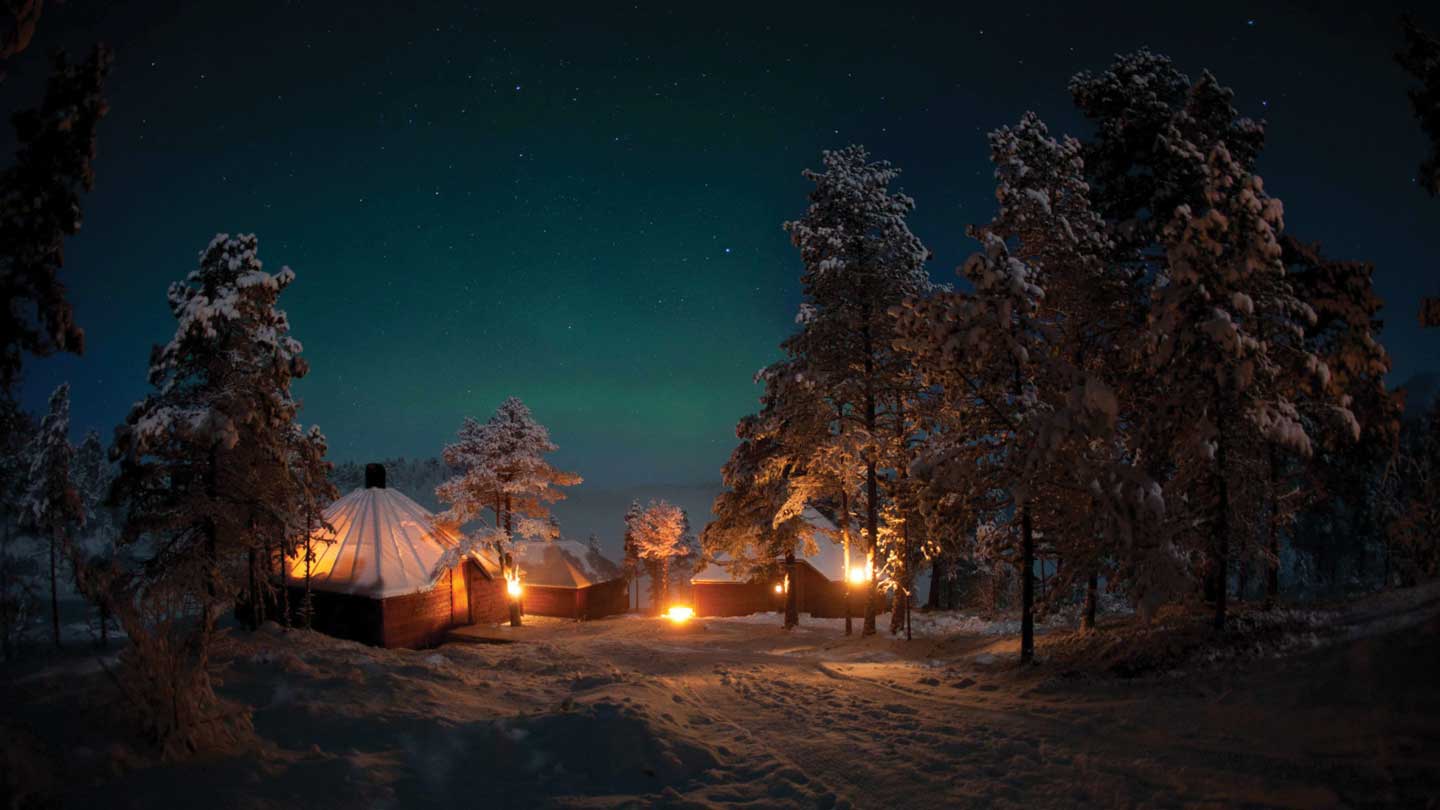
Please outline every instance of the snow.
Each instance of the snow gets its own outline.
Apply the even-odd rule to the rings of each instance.
[[[590,550],[585,544],[567,540],[547,541],[521,541],[515,544],[514,556],[524,583],[530,585],[579,588],[617,578],[620,569],[611,560],[593,560]]]
[[[15,684],[17,718],[29,735],[63,746],[65,759],[48,766],[63,806],[167,806],[178,796],[202,796],[217,810],[224,808],[464,807],[469,806],[743,808],[813,807],[1104,808],[1191,806],[1333,807],[1356,803],[1421,807],[1436,785],[1430,759],[1440,708],[1428,668],[1440,626],[1439,586],[1385,594],[1354,610],[1254,613],[1245,621],[1279,636],[1259,650],[1252,641],[1196,649],[1180,674],[1113,676],[1083,662],[1099,653],[1100,666],[1140,644],[1164,654],[1176,633],[1146,635],[1142,624],[1113,622],[1086,636],[1055,627],[1040,635],[1038,668],[1016,669],[1017,641],[1001,621],[969,615],[915,615],[917,641],[841,635],[834,623],[803,618],[799,629],[783,631],[778,615],[701,621],[682,629],[654,619],[629,616],[592,622],[534,619],[531,640],[505,645],[451,644],[429,651],[383,650],[269,624],[256,633],[231,631],[215,652],[224,695],[252,710],[257,743],[244,751],[187,764],[149,764],[116,740],[109,725],[85,725],[81,695],[107,683],[102,673],[66,670]]]
[[[805,506],[802,516],[816,548],[813,553],[805,551],[805,544],[800,544],[797,549],[797,559],[807,563],[829,580],[839,582],[844,580],[845,563],[843,546],[838,540],[840,533],[835,523],[812,506]],[[690,581],[698,583],[727,583],[749,581],[744,572],[731,572],[727,566],[733,561],[729,556],[721,554],[709,560],[703,570],[693,576]],[[852,555],[858,561],[861,557],[852,549]]]
[[[378,599],[423,591],[433,587],[443,570],[438,565],[446,551],[460,544],[459,536],[437,523],[434,515],[398,490],[383,488],[360,488],[344,496],[325,509],[325,519],[332,529],[315,533],[315,560],[311,567],[311,586],[316,590],[361,595]],[[498,576],[498,566],[485,550],[474,549],[471,556],[488,572]],[[297,582],[304,580],[305,564],[302,556],[291,563],[290,578]]]

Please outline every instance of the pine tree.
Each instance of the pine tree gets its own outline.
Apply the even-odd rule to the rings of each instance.
[[[18,642],[25,629],[31,607],[30,589],[16,571],[14,542],[23,516],[23,497],[0,497],[0,653],[6,661],[13,660]],[[28,455],[36,429],[30,416],[10,398],[0,396],[0,492],[20,494],[28,487],[30,463]]]
[[[314,545],[316,532],[333,528],[325,520],[324,511],[340,493],[332,481],[333,465],[325,459],[328,449],[326,438],[316,425],[305,431],[297,424],[291,428],[288,463],[292,484],[290,489],[294,502],[290,512],[294,520],[291,535],[304,537],[303,542],[293,549],[284,548],[280,557],[284,621],[289,625],[292,611],[289,601],[289,588],[285,578],[290,567],[287,561],[288,556],[296,556],[304,563],[303,596],[299,611],[302,627],[311,628],[313,619],[312,566],[317,557]]]
[[[53,644],[57,648],[61,647],[58,589],[58,568],[60,559],[72,541],[74,529],[84,526],[86,514],[82,497],[74,482],[75,450],[69,441],[69,385],[65,382],[51,394],[48,412],[42,421],[30,454],[29,486],[25,507],[24,524],[48,541],[48,574]]]
[[[1408,92],[1414,114],[1430,143],[1430,152],[1419,165],[1419,184],[1433,197],[1440,193],[1440,40],[1420,27],[1409,15],[1402,17],[1402,27],[1406,43],[1404,49],[1396,54],[1397,62],[1421,84]]]
[[[636,522],[643,511],[638,499],[633,499],[624,516],[624,530],[622,542],[623,550],[623,565],[627,580],[635,584],[636,592],[635,610],[639,610],[639,592],[638,581],[641,565],[634,540],[634,533]]]
[[[226,737],[237,730],[233,723],[212,724],[217,702],[208,677],[208,653],[221,607],[242,594],[253,604],[266,596],[261,563],[277,543],[300,545],[290,465],[298,404],[290,392],[291,383],[309,370],[277,299],[296,277],[288,267],[272,274],[262,268],[254,235],[219,235],[200,253],[199,268],[169,288],[169,304],[178,326],[170,343],[152,350],[149,380],[155,390],[134,406],[124,425],[117,429],[115,452],[121,463],[111,498],[127,509],[120,543],[149,552],[135,569],[83,570],[82,587],[92,599],[103,599],[133,641],[125,662],[134,683],[145,685],[133,695],[159,744],[168,751],[192,750],[214,734]],[[199,621],[180,621],[172,611],[177,603],[198,606]],[[161,610],[162,621],[147,612]]]
[[[655,565],[654,586],[652,593],[653,605],[657,612],[663,612],[669,601],[669,588],[672,566],[678,561],[690,556],[693,552],[690,539],[688,518],[683,510],[663,500],[653,500],[638,516],[634,523],[632,540],[638,559]]]
[[[775,560],[784,559],[784,575],[794,582],[796,549],[807,540],[804,533],[805,523],[799,511],[785,510],[790,496],[786,474],[790,466],[772,409],[768,407],[759,414],[748,415],[740,420],[735,431],[739,442],[722,469],[722,483],[725,488],[712,505],[713,519],[702,532],[701,545],[707,560],[729,557],[725,564],[732,576],[745,580],[774,575]],[[786,590],[784,626],[788,628],[799,624],[796,588]]]
[[[1134,327],[1130,276],[1111,267],[1113,245],[1089,202],[1080,144],[1071,138],[1053,139],[1037,116],[1028,112],[1017,125],[990,134],[1000,210],[990,224],[970,231],[984,246],[961,270],[975,292],[943,292],[927,300],[915,298],[896,310],[899,347],[908,353],[940,396],[931,405],[924,449],[913,465],[922,481],[917,492],[929,524],[952,534],[978,522],[1008,520],[1018,525],[987,533],[989,548],[976,551],[984,561],[1012,560],[1021,578],[1022,663],[1033,657],[1034,571],[1036,563],[1035,519],[1049,520],[1052,551],[1075,560],[1069,570],[1096,573],[1105,556],[1119,554],[1118,543],[1133,538],[1132,523],[1149,508],[1144,494],[1153,491],[1127,462],[1120,439],[1121,402],[1117,393],[1128,379],[1130,353],[1121,337]]]
[[[449,507],[444,518],[462,526],[480,517],[487,508],[493,512],[496,531],[489,534],[507,578],[519,577],[511,562],[515,535],[552,540],[557,536],[548,505],[565,497],[559,487],[579,485],[582,477],[556,469],[543,457],[559,448],[551,442],[547,429],[536,421],[527,407],[516,397],[507,398],[484,425],[467,417],[457,435],[458,441],[445,447],[442,456],[446,464],[460,472],[436,488],[436,496]],[[519,603],[511,600],[511,625],[520,626]]]
[[[897,379],[910,371],[892,349],[893,321],[887,310],[909,297],[925,295],[931,287],[924,265],[930,254],[905,223],[915,201],[889,188],[900,172],[885,161],[872,162],[863,146],[823,152],[824,172],[807,171],[804,176],[815,184],[805,216],[785,225],[801,255],[803,301],[798,332],[784,343],[793,371],[811,384],[835,418],[829,433],[859,432],[865,473],[865,541],[867,554],[874,555],[882,506],[880,487],[882,457],[895,432],[888,430],[887,396],[898,388]],[[864,634],[874,634],[878,593],[872,580],[866,592]]]
[[[82,223],[80,194],[93,186],[97,127],[109,108],[102,94],[111,54],[98,46],[83,63],[72,64],[63,53],[56,53],[43,101],[38,108],[23,110],[12,115],[16,138],[16,163],[0,172],[0,299],[8,303],[0,311],[0,396],[10,396],[26,353],[43,357],[58,352],[81,353],[84,346],[84,331],[75,323],[65,287],[59,278],[65,239],[78,233]]]
[[[113,472],[106,450],[97,431],[89,430],[76,453],[74,479],[80,496],[85,516],[84,522],[90,542],[86,554],[92,558],[113,555],[113,520],[106,502],[109,489],[113,480]],[[110,618],[103,605],[97,605],[100,647],[107,646]]]
[[[1322,379],[1329,373],[1322,362],[1298,343],[1289,350],[1296,358],[1282,357],[1280,334],[1301,338],[1313,312],[1295,297],[1287,279],[1278,237],[1283,226],[1281,202],[1265,194],[1260,180],[1233,160],[1222,143],[1212,148],[1204,207],[1179,206],[1164,232],[1169,260],[1164,286],[1157,288],[1151,323],[1152,366],[1170,394],[1161,409],[1174,456],[1181,471],[1176,483],[1193,483],[1207,488],[1203,518],[1210,531],[1205,550],[1207,595],[1215,601],[1215,627],[1222,630],[1226,616],[1231,537],[1233,532],[1232,493],[1244,477],[1236,455],[1247,451],[1246,442],[1265,441],[1308,459],[1313,451],[1312,441],[1296,407],[1285,372],[1297,366]]]

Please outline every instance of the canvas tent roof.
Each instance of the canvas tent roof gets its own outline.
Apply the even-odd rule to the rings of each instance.
[[[814,554],[800,554],[798,558],[809,564],[828,579],[838,582],[845,580],[844,551],[842,545],[832,538],[838,536],[837,527],[832,520],[814,508],[806,506],[803,515],[818,551]],[[745,581],[743,576],[734,576],[724,565],[730,560],[723,556],[709,562],[704,569],[693,577],[691,581],[697,583],[711,582],[720,583]],[[858,562],[863,559],[852,549],[852,558]]]
[[[587,546],[575,541],[559,540],[555,541],[524,541],[516,543],[515,557],[523,583],[527,585],[579,588],[619,578],[622,572],[613,562],[595,553]]]
[[[435,570],[443,555],[457,546],[460,538],[451,530],[435,525],[434,515],[398,490],[377,487],[357,489],[334,502],[324,513],[332,529],[316,531],[314,549],[316,558],[311,567],[311,585],[316,590],[360,595],[380,599],[422,591],[432,588],[442,572]],[[493,577],[499,569],[492,557],[478,550],[470,555]],[[304,579],[305,561],[297,558],[288,572],[292,580]]]

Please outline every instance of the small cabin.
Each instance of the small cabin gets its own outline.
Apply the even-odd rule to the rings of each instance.
[[[523,589],[521,600],[522,611],[527,614],[585,620],[627,612],[628,606],[628,584],[620,567],[591,548],[575,541],[558,540],[554,541],[522,541],[515,544],[514,560],[519,570]]]
[[[832,618],[845,616],[845,578],[847,565],[843,547],[832,539],[840,536],[833,521],[814,507],[807,507],[803,515],[816,548],[813,554],[797,554],[795,581],[787,584],[784,560],[779,558],[738,572],[731,561],[723,558],[708,561],[704,568],[691,578],[693,606],[697,616],[727,617],[785,610],[786,587],[795,587],[798,611],[816,618]],[[855,616],[864,610],[857,594],[851,608]],[[852,551],[852,559],[856,565],[863,565],[863,554]]]
[[[477,623],[494,623],[508,619],[505,585],[494,559],[477,550],[451,562],[461,538],[451,528],[438,524],[435,515],[399,491],[386,487],[383,465],[367,464],[365,486],[338,499],[323,513],[329,526],[312,534],[313,560],[309,567],[314,629],[328,634],[377,646],[416,648],[437,645],[452,627]],[[303,557],[287,564],[286,582],[292,605],[300,606],[305,590],[306,563]]]

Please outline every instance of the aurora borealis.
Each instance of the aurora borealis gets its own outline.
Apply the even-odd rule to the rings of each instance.
[[[1065,89],[1072,72],[1103,68],[1113,52],[1149,44],[1195,75],[1207,67],[1237,92],[1237,107],[1270,123],[1262,171],[1268,189],[1286,202],[1288,228],[1337,257],[1375,261],[1377,289],[1387,301],[1385,342],[1396,359],[1392,385],[1432,367],[1437,338],[1415,324],[1419,296],[1439,294],[1440,208],[1412,184],[1424,144],[1405,101],[1406,80],[1390,55],[1399,43],[1398,8],[1265,11],[1238,3],[1097,12],[1074,4],[1007,5],[974,10],[879,11],[642,5],[507,8],[442,3],[356,4],[340,13],[324,4],[71,3],[47,9],[36,43],[0,89],[10,109],[34,103],[45,50],[106,40],[116,52],[94,192],[85,199],[85,231],[70,243],[64,274],[89,344],[85,357],[28,361],[23,402],[34,411],[58,381],[72,380],[76,428],[109,431],[143,393],[149,347],[172,333],[164,289],[193,269],[195,255],[217,231],[256,232],[267,267],[290,264],[299,278],[282,299],[313,370],[300,385],[306,421],[320,424],[337,459],[435,455],[466,414],[485,418],[507,394],[521,396],[562,447],[556,461],[598,485],[711,482],[731,447],[735,419],[754,407],[753,372],[776,357],[798,303],[798,259],[779,226],[804,211],[804,168],[817,165],[820,150],[859,141],[906,171],[901,186],[919,202],[914,229],[935,253],[931,275],[945,281],[972,248],[963,226],[990,216],[991,188],[984,133],[1034,108],[1056,129],[1084,134]]]

